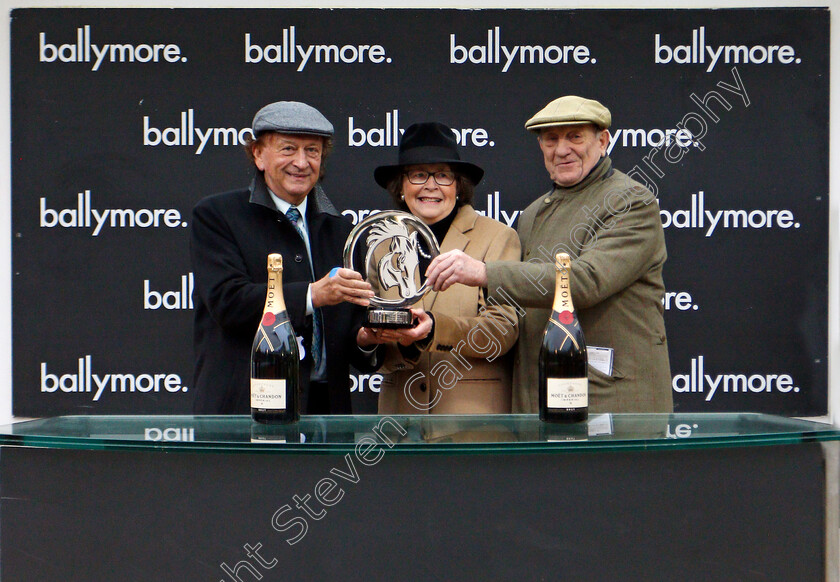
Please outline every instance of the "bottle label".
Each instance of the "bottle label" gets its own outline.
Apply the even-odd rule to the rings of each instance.
[[[251,380],[250,401],[251,408],[270,410],[286,410],[286,379],[258,379],[252,378]]]
[[[584,408],[588,407],[588,378],[547,378],[547,408],[554,408],[569,409],[574,408]]]

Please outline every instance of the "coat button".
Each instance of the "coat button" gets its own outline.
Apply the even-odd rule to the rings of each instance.
[[[546,204],[550,204],[551,202],[551,198],[548,197],[544,199],[544,203]]]
[[[300,263],[303,261],[303,257],[302,254],[296,254],[295,257],[295,262]]]
[[[427,388],[426,385],[426,383],[421,383],[420,388],[421,392],[425,392]]]

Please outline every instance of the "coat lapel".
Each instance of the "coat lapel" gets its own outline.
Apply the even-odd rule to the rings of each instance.
[[[478,216],[471,205],[464,205],[459,210],[440,246],[441,254],[456,249],[464,251],[470,241],[469,237],[464,234],[473,229]],[[424,295],[422,302],[422,308],[426,311],[431,311],[439,293],[434,291],[430,291]]]

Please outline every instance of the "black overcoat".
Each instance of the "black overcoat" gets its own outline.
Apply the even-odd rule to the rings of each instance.
[[[246,414],[250,412],[250,350],[263,311],[267,287],[267,255],[273,252],[283,255],[283,292],[290,320],[296,334],[302,337],[306,355],[301,364],[301,411],[306,414],[311,365],[312,316],[306,316],[306,292],[312,279],[304,242],[291,222],[277,210],[268,192],[261,172],[257,172],[250,188],[213,195],[203,199],[193,209],[191,228],[191,259],[195,282],[193,298],[195,309],[194,332],[195,365],[194,388],[195,392],[194,409],[195,414]],[[331,413],[350,413],[349,367],[351,363],[361,371],[372,371],[371,362],[354,342],[365,309],[346,303],[322,308]],[[334,267],[342,265],[342,251],[352,226],[349,220],[340,215],[318,184],[308,196],[306,217],[311,247],[315,280],[320,279]]]

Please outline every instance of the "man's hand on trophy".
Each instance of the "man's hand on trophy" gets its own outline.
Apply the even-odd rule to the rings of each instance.
[[[429,286],[436,291],[444,291],[454,284],[459,283],[474,287],[484,287],[487,283],[486,267],[483,262],[473,258],[459,250],[453,250],[434,257],[426,272],[426,281]]]
[[[335,305],[342,302],[348,302],[363,306],[369,306],[369,299],[375,295],[369,283],[364,281],[360,273],[346,268],[335,268],[323,277],[310,285],[310,289],[312,305],[316,308],[327,305]]]

